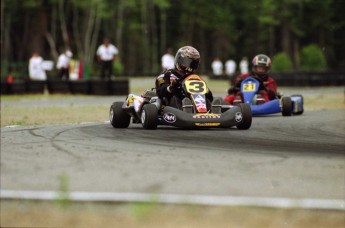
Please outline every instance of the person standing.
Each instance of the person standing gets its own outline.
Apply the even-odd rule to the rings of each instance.
[[[29,76],[30,80],[46,80],[47,78],[46,73],[42,65],[43,63],[43,58],[40,56],[39,55],[37,51],[34,51],[29,61]]]
[[[248,57],[246,56],[244,56],[240,62],[239,65],[241,74],[247,74],[249,72],[249,68]]]
[[[118,50],[113,44],[111,44],[109,39],[108,38],[104,38],[103,40],[103,44],[98,47],[97,52],[97,59],[101,66],[101,78],[111,80],[111,78],[113,74],[113,63],[116,59],[119,51]]]
[[[165,71],[169,69],[173,69],[174,67],[174,59],[173,50],[172,48],[168,48],[166,53],[162,56],[161,61],[162,66],[162,70]]]
[[[211,65],[213,72],[213,76],[218,77],[224,76],[223,75],[223,64],[220,59],[219,57],[216,57],[213,61]]]
[[[71,51],[67,49],[62,53],[59,55],[56,67],[57,67],[58,71],[58,77],[63,80],[69,80],[69,70],[70,62],[71,58],[73,55]]]
[[[226,76],[230,79],[235,75],[236,69],[236,63],[233,59],[229,58],[225,63],[225,70]]]

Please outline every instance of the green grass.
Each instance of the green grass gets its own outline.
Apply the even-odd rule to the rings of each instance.
[[[41,95],[1,95],[1,127],[12,125],[34,125],[57,124],[63,124],[87,122],[96,122],[108,120],[108,112],[110,104],[79,104],[77,99],[89,98],[89,95],[54,94],[52,95],[46,93]],[[302,94],[304,98],[304,107],[306,111],[311,110],[320,110],[345,109],[344,87],[304,87],[296,88],[282,87],[278,89],[285,95]],[[154,86],[155,77],[130,78],[130,93],[140,94]],[[224,97],[226,96],[226,92],[230,85],[228,81],[224,80],[211,80],[205,77],[206,82],[211,89],[214,95]],[[48,101],[65,100],[69,100],[62,105],[56,106],[52,105],[40,106],[28,106],[20,103],[26,101]],[[17,105],[10,105],[12,101]],[[3,105],[4,101],[8,105]]]

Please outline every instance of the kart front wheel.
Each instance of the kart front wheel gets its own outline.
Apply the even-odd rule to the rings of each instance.
[[[242,114],[242,120],[237,126],[238,129],[242,130],[246,130],[250,128],[251,127],[252,119],[252,113],[250,105],[246,103],[240,103],[238,106],[240,107]]]
[[[158,120],[158,110],[156,105],[152,104],[146,104],[145,106],[144,104],[141,114],[141,122],[144,129],[155,129],[157,128]]]
[[[292,112],[292,102],[290,97],[282,97],[282,115],[285,116],[291,116]]]
[[[115,128],[126,128],[129,126],[130,122],[130,115],[123,111],[122,106],[123,102],[114,102],[111,106],[110,108],[109,117],[111,125]]]

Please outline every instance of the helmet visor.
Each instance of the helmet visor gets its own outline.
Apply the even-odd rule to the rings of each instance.
[[[183,58],[181,62],[180,62],[182,66],[184,66],[186,68],[193,68],[191,69],[196,70],[198,68],[199,64],[199,60],[195,60],[188,58]]]

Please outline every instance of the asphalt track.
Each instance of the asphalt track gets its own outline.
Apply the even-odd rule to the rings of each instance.
[[[6,199],[5,191],[58,191],[61,186],[61,176],[67,179],[69,192],[81,192],[134,193],[246,197],[265,197],[276,198],[336,200],[341,203],[340,208],[345,209],[345,119],[344,110],[325,110],[323,111],[307,111],[301,116],[284,117],[277,115],[253,118],[252,127],[248,130],[239,130],[235,128],[225,129],[185,130],[160,125],[157,130],[144,130],[139,124],[131,124],[128,129],[113,129],[109,122],[29,127],[1,127],[1,197]]]

